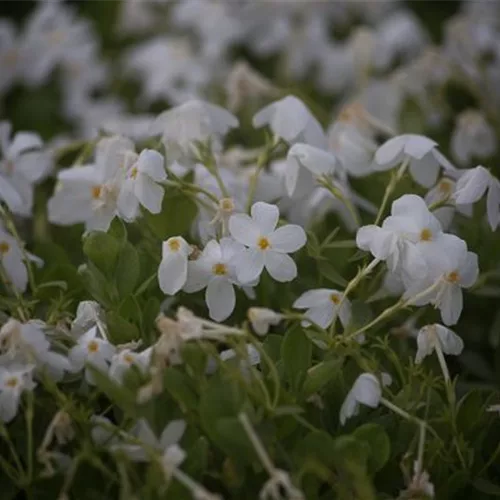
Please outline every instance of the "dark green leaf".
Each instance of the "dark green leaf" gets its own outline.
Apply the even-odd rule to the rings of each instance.
[[[297,390],[299,390],[305,378],[311,363],[312,349],[312,345],[300,326],[293,326],[286,334],[281,346],[281,355],[284,365],[285,374],[291,385]]]

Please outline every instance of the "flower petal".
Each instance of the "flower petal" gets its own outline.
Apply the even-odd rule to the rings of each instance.
[[[280,282],[286,282],[291,281],[297,277],[297,268],[293,259],[286,254],[275,252],[270,250],[265,252],[265,267],[273,279]]]
[[[139,172],[146,175],[156,182],[160,182],[166,179],[167,175],[164,166],[164,157],[158,151],[147,149],[142,151],[138,159],[138,168]]]
[[[266,236],[273,232],[279,219],[279,210],[277,206],[263,202],[255,202],[251,208],[251,215],[254,222],[258,228],[261,235]]]
[[[275,251],[279,252],[290,253],[297,251],[305,245],[307,240],[306,234],[301,226],[291,224],[280,227],[269,236],[269,240],[271,244],[271,248]]]
[[[174,295],[185,285],[187,277],[187,268],[188,262],[186,257],[179,252],[174,253],[168,253],[163,257],[158,270],[158,279],[160,288],[166,295]]]
[[[262,251],[254,248],[250,248],[242,252],[235,261],[237,276],[238,280],[243,284],[252,282],[258,278],[262,272],[264,267],[264,255]]]
[[[230,233],[235,240],[250,247],[256,247],[260,235],[260,231],[255,221],[246,214],[235,214],[230,217],[229,222],[229,229]]]
[[[226,278],[213,278],[208,284],[205,296],[206,302],[209,309],[209,314],[212,319],[219,322],[228,318],[234,310],[235,304],[235,294],[233,286]]]
[[[302,294],[293,304],[293,308],[303,309],[317,306],[321,304],[330,302],[330,298],[332,294],[336,292],[336,290],[322,288],[318,289],[309,290]]]

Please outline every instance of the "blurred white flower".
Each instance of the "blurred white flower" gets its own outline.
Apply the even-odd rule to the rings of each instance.
[[[451,330],[439,324],[433,324],[422,327],[417,334],[417,342],[418,348],[415,359],[415,363],[417,364],[421,363],[423,359],[434,351],[438,344],[443,353],[457,356],[461,354],[464,346],[462,339]]]
[[[343,293],[333,289],[317,289],[304,292],[294,303],[292,307],[300,309],[307,309],[304,316],[322,328],[327,328],[334,320],[337,315],[345,329],[351,320],[351,304],[349,300],[343,297]],[[309,322],[304,320],[303,324],[307,326]]]
[[[373,375],[369,373],[363,373],[357,378],[342,405],[339,416],[341,425],[344,425],[347,419],[352,417],[358,415],[361,404],[372,408],[378,407],[382,394],[382,389],[379,380]]]
[[[77,307],[76,315],[71,325],[71,334],[77,338],[89,331],[92,327],[96,326],[100,335],[104,338],[107,338],[106,327],[104,320],[104,312],[99,304],[94,301],[80,301]]]
[[[8,233],[0,223],[0,263],[7,276],[7,278],[16,289],[22,292],[26,290],[28,282],[28,275],[23,252],[15,238]]]
[[[123,379],[128,370],[133,366],[137,368],[142,374],[145,374],[151,361],[152,351],[152,346],[139,353],[127,348],[115,353],[111,359],[111,361],[108,376],[120,384],[123,383]]]
[[[275,326],[279,324],[283,319],[283,315],[272,310],[267,308],[259,307],[251,307],[247,312],[247,316],[251,324],[253,329],[257,334],[262,336],[267,334],[271,326]]]
[[[297,251],[305,245],[307,237],[301,226],[289,224],[276,229],[279,217],[279,210],[277,206],[258,201],[251,207],[251,217],[245,214],[234,214],[229,221],[229,230],[234,239],[248,247],[240,256],[237,263],[237,277],[242,284],[251,283],[259,277],[265,267],[274,280],[284,282],[293,280],[297,274],[297,268],[295,262],[287,254]]]
[[[253,127],[258,128],[268,125],[274,135],[281,138],[290,145],[298,142],[302,142],[319,148],[326,149],[327,145],[327,141],[323,130],[320,124],[301,100],[293,96],[289,95],[280,100],[274,102],[260,110],[253,118]]]
[[[16,416],[22,392],[27,391],[32,391],[36,385],[32,379],[33,366],[13,366],[8,368],[0,367],[0,417],[3,422],[10,422]]]
[[[23,60],[22,49],[16,30],[15,25],[9,20],[5,18],[0,20],[0,66],[2,70],[0,74],[0,94],[2,94],[10,89],[10,88],[20,76],[22,69]]]
[[[161,290],[168,295],[174,295],[185,285],[187,277],[188,261],[188,257],[192,250],[189,244],[181,236],[172,237],[162,243],[162,259],[158,271],[158,280]]]

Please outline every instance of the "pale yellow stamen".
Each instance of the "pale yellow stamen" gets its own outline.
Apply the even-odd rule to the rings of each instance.
[[[138,175],[138,171],[137,167],[134,167],[131,169],[130,176],[132,179],[136,179],[137,175]]]
[[[169,241],[168,245],[171,251],[175,252],[179,251],[181,246],[180,242],[176,239],[174,239]]]
[[[331,302],[335,305],[338,305],[340,303],[341,299],[339,295],[334,293],[333,292],[330,297]]]
[[[128,353],[123,356],[124,361],[128,364],[133,364],[134,360],[134,357],[129,353]]]
[[[439,183],[438,187],[438,189],[442,194],[446,195],[449,195],[452,189],[452,187],[450,182],[445,180],[443,180]]]
[[[448,282],[452,283],[456,283],[460,280],[460,276],[458,272],[457,271],[453,271],[449,273],[448,274],[446,278]]]
[[[420,234],[420,241],[424,241],[427,242],[432,240],[432,232],[430,229],[426,228],[422,230]]]
[[[4,255],[10,250],[10,246],[7,242],[3,241],[1,242],[0,243],[0,256],[3,255]]]
[[[87,348],[90,353],[93,353],[98,352],[99,348],[99,343],[96,341],[94,340],[90,342],[89,343],[87,347]]]
[[[270,248],[271,246],[271,245],[268,239],[264,237],[259,238],[257,245],[262,250],[266,250]]]
[[[96,185],[91,188],[91,194],[93,199],[99,199],[99,198],[101,195],[102,190],[102,186],[100,185]]]
[[[7,387],[14,388],[18,386],[19,382],[18,378],[16,377],[11,377],[6,380],[5,384]]]
[[[223,276],[227,274],[227,267],[225,264],[221,263],[217,263],[213,265],[212,270],[213,273],[218,276]]]

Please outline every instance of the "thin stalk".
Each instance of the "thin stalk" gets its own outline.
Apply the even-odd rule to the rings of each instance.
[[[33,419],[34,413],[33,406],[33,395],[32,391],[27,391],[27,407],[25,413],[26,424],[27,440],[27,481],[31,483],[33,479],[33,457],[34,453],[33,446]]]

